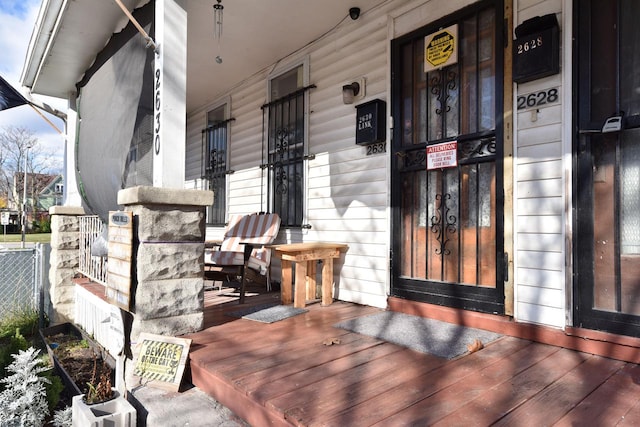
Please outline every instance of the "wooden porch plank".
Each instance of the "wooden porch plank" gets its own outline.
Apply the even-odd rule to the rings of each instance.
[[[323,418],[337,410],[352,406],[361,401],[365,400],[382,393],[389,388],[431,371],[443,365],[447,360],[407,349],[403,349],[385,357],[374,360],[343,372],[339,375],[330,376],[309,386],[297,389],[268,402],[269,406],[283,413],[290,422],[300,425],[310,425],[310,421],[318,417]],[[383,344],[387,346],[399,347],[392,344]]]
[[[340,357],[326,362],[326,363],[306,369],[304,364],[284,367],[296,372],[284,372],[288,374],[274,381],[269,381],[268,373],[257,381],[255,385],[250,384],[251,377],[242,380],[247,382],[247,388],[251,389],[250,394],[254,399],[262,404],[266,404],[266,402],[293,391],[318,382],[333,376],[340,376],[344,372],[361,365],[366,364],[395,352],[403,350],[396,346],[388,345],[377,345],[356,353],[352,353],[347,357]]]
[[[274,324],[266,324],[230,317],[225,314],[258,303],[280,301],[278,293],[258,295],[252,294],[243,306],[231,301],[227,294],[205,300],[219,305],[206,307],[205,319],[215,319],[206,330],[188,336],[194,340],[191,356],[192,382],[253,425],[315,425],[349,426],[450,425],[546,425],[554,423],[558,425],[640,425],[640,367],[569,350],[505,336],[478,352],[453,360],[426,361],[433,357],[360,335],[333,328],[336,322],[381,311],[380,309],[338,301],[327,307],[314,304],[308,306],[309,312]],[[342,343],[329,346],[321,345],[325,338],[338,338]]]
[[[637,402],[624,416],[622,420],[616,425],[619,427],[636,427],[640,425],[640,402]]]
[[[197,381],[193,383],[199,388],[215,398],[216,400],[253,426],[289,427],[292,425],[282,417],[261,405],[257,405],[251,398],[239,392],[229,384],[219,380],[204,368],[197,366],[191,366],[192,375]]]
[[[278,363],[272,363],[268,360],[259,361],[253,369],[245,371],[243,375],[234,381],[237,387],[248,392],[255,390],[263,384],[272,382],[280,378],[292,375],[312,369],[337,359],[345,357],[351,357],[360,352],[374,352],[374,348],[380,346],[382,342],[355,334],[340,335],[340,344],[326,346],[320,342],[300,351],[287,351],[285,355],[278,357]]]
[[[574,353],[575,358],[586,357],[586,360],[578,365],[561,378],[553,383],[498,421],[495,426],[512,426],[516,423],[520,426],[532,426],[549,425],[555,423],[623,366],[624,362],[617,361],[596,356]]]
[[[630,421],[626,416],[632,408],[637,407],[640,403],[640,366],[633,364],[627,364],[617,372],[560,420],[556,425],[561,426],[592,425],[608,426],[615,425],[624,420]],[[640,425],[640,418],[636,417],[632,425]]]
[[[513,377],[546,359],[561,349],[534,343],[524,348],[505,355],[504,359],[492,364],[465,377],[456,383],[422,400],[382,421],[380,425],[402,425],[409,420],[418,424],[431,425],[445,417],[452,414],[472,401],[487,393],[492,393],[492,389],[497,386],[511,381]],[[441,425],[451,425],[463,421],[450,419]],[[469,413],[465,409],[463,413]],[[463,424],[467,424],[465,419]]]
[[[569,371],[585,360],[581,357],[576,357],[576,353],[569,350],[548,346],[555,351],[546,358],[510,379],[498,385],[434,424],[440,426],[458,425],[473,426],[484,426],[492,424],[514,409],[543,390],[550,384],[562,377]]]
[[[324,363],[328,360],[341,357],[367,349],[382,343],[368,337],[360,337],[355,334],[347,334],[336,336],[343,341],[340,345],[334,345],[329,348],[322,343],[324,337],[320,335],[307,335],[305,340],[299,340],[293,345],[272,346],[269,352],[257,352],[253,357],[241,358],[236,366],[225,366],[216,372],[235,382],[240,383],[240,379],[256,373],[264,371],[271,377],[271,371],[280,366],[289,365],[297,361],[301,369],[307,369]],[[246,359],[246,363],[242,362]]]
[[[348,318],[351,314],[355,314],[353,307],[335,304],[329,307],[323,307],[322,310],[329,309],[331,313],[312,315],[305,313],[294,317],[285,322],[278,322],[271,324],[262,324],[249,320],[241,319],[187,336],[193,340],[191,353],[190,357],[194,363],[212,364],[218,367],[223,366],[225,359],[233,359],[237,359],[241,353],[252,353],[262,348],[270,348],[276,344],[281,345],[295,339],[297,332],[305,332],[297,338],[303,339],[308,332],[323,327],[328,328],[344,315]],[[331,328],[332,334],[341,334],[340,330]],[[230,360],[226,363],[237,363]],[[264,338],[268,336],[268,340]]]
[[[245,336],[241,333],[233,339],[234,343],[227,350],[223,348],[219,350],[222,355],[230,354],[232,356],[220,358],[212,369],[222,373],[233,370],[238,372],[239,365],[248,362],[254,363],[260,359],[272,357],[280,357],[287,352],[295,352],[315,344],[321,344],[328,334],[323,332],[322,324],[316,323],[317,327],[308,327],[304,325],[297,325],[290,323],[289,328],[285,327],[270,330],[266,336],[264,332],[256,335]],[[340,337],[349,333],[345,330],[337,330],[332,333],[332,337]],[[234,379],[237,375],[229,377]]]
[[[308,425],[339,426],[372,425],[411,405],[456,383],[477,371],[500,361],[510,354],[530,345],[530,342],[509,337],[504,337],[492,343],[482,350],[447,363],[422,375],[417,375],[399,384],[390,384],[383,390],[375,396],[366,395],[366,398],[345,402],[341,408],[335,408],[334,415],[330,416],[326,415],[321,419],[312,420]]]

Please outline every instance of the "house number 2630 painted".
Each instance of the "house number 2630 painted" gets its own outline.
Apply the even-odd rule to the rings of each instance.
[[[386,153],[386,142],[379,142],[381,143],[376,143],[370,144],[366,146],[366,155],[369,155]]]
[[[155,120],[156,124],[154,128],[154,148],[156,156],[160,153],[160,146],[161,142],[160,135],[160,129],[161,123],[160,118],[161,110],[160,112],[161,104],[161,72],[160,68],[155,70],[155,99],[154,106]]]

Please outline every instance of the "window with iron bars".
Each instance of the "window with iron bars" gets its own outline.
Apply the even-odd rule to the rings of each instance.
[[[215,121],[202,131],[202,143],[203,147],[202,168],[202,178],[207,189],[213,191],[214,195],[214,200],[212,205],[207,208],[207,223],[213,225],[225,225],[226,203],[226,176],[229,172],[227,166],[227,152],[228,124],[232,119],[227,120]]]
[[[305,153],[305,98],[307,90],[316,86],[310,86],[295,91],[271,102],[262,107],[268,126],[266,134],[267,140],[266,161],[262,166],[268,169],[268,199],[272,212],[279,214],[282,226],[297,227],[303,226],[304,206],[304,161],[307,157]]]

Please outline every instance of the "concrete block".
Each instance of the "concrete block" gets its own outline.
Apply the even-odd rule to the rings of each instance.
[[[80,237],[78,232],[58,232],[51,234],[51,247],[61,250],[78,250],[79,246]]]
[[[51,229],[53,233],[60,232],[79,232],[79,221],[78,217],[74,216],[53,215],[51,218]]]
[[[163,318],[177,316],[202,312],[204,308],[204,280],[201,278],[187,278],[183,279],[150,281],[138,284],[135,297],[136,305],[136,317],[147,320],[157,318]]]
[[[72,426],[85,427],[135,427],[137,422],[135,409],[124,397],[119,395],[114,399],[107,402],[88,405],[82,401],[82,395],[73,396],[72,403]]]
[[[204,312],[199,312],[180,316],[152,319],[141,319],[140,316],[134,316],[131,332],[131,337],[132,347],[136,344],[141,333],[145,332],[153,334],[172,336],[178,336],[199,331],[203,329]]]
[[[139,245],[136,258],[137,262],[137,280],[139,284],[148,281],[203,277],[204,265],[204,243],[150,243],[146,242]]]
[[[133,213],[139,242],[196,242],[204,240],[205,226],[205,211],[203,207],[158,205],[150,206],[137,205],[126,208]]]

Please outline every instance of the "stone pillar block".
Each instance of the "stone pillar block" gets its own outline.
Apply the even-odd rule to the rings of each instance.
[[[60,323],[74,320],[74,286],[72,279],[79,266],[79,216],[84,214],[84,209],[77,207],[54,206],[50,208],[51,222],[51,248],[49,277],[50,287],[49,291],[52,308],[49,314],[52,324]]]
[[[131,337],[133,343],[142,332],[175,336],[202,330],[204,303],[203,293],[204,285],[204,267],[205,207],[213,203],[213,193],[209,191],[173,189],[150,187],[133,187],[118,192],[118,204],[125,205],[125,210],[134,213],[134,260],[136,273],[134,287],[135,291]]]
[[[184,279],[149,281],[145,287],[139,288],[136,294],[136,317],[146,320],[191,314],[201,312],[204,301],[204,288],[201,280],[197,278],[187,278]]]
[[[204,256],[204,242],[182,242],[160,243],[140,242],[137,252],[137,278],[139,282],[179,279],[184,278],[197,278],[203,276]]]

